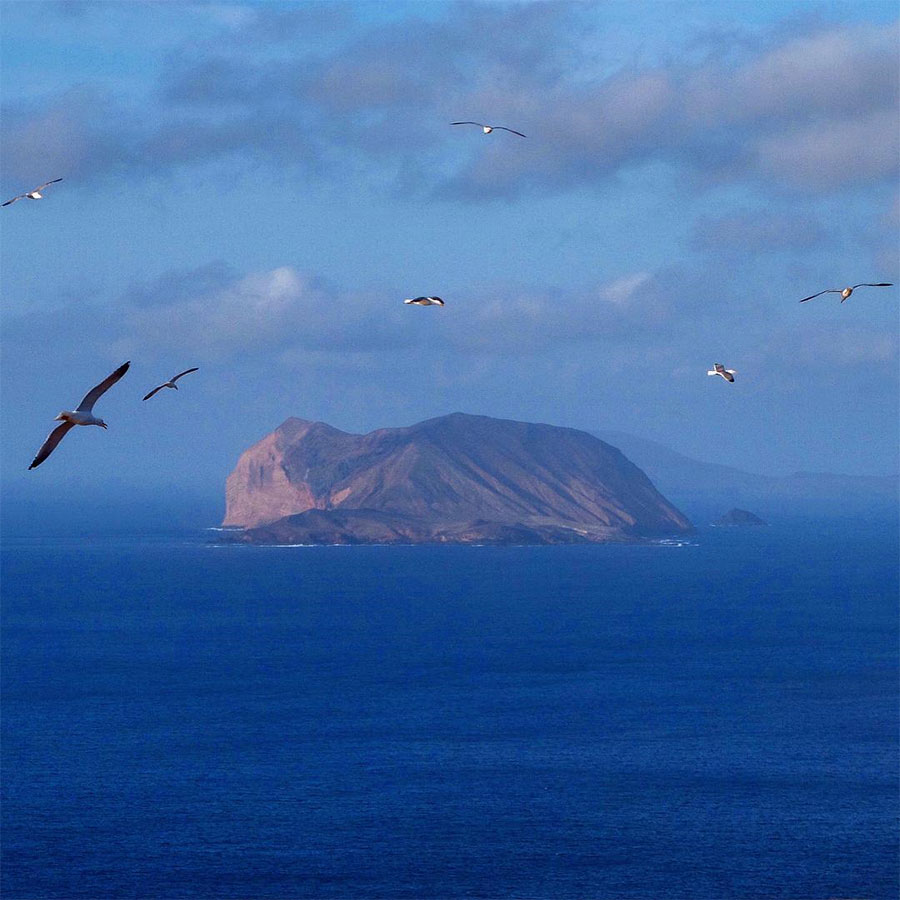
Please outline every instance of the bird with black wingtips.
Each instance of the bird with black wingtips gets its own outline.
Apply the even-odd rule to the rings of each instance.
[[[731,383],[735,381],[734,376],[737,372],[737,370],[730,369],[726,369],[722,363],[716,363],[713,370],[708,370],[708,376],[720,376],[727,381]]]
[[[893,286],[893,283],[862,283],[846,287],[842,289],[830,289],[824,290],[798,301],[802,303],[828,293],[839,293],[841,296],[841,303],[845,302],[857,288],[864,286],[882,287]]]
[[[191,373],[197,371],[199,367],[192,367],[180,373],[173,377],[168,381],[158,386],[153,389],[143,397],[144,402],[149,399],[162,389],[167,388],[178,390],[176,383],[183,376]]]
[[[522,133],[506,127],[504,126],[496,126],[470,121],[463,121],[461,122],[452,122],[451,125],[474,125],[480,127],[485,135],[489,134],[496,130],[502,130],[524,138],[527,136]]]
[[[92,410],[97,400],[113,385],[124,376],[130,365],[129,361],[123,364],[88,392],[74,411],[64,411],[59,413],[55,420],[62,422],[48,436],[30,465],[29,470],[36,468],[46,460],[67,433],[76,425],[84,426],[95,425],[107,430],[107,424],[101,419],[94,416]]]
[[[43,198],[42,190],[48,186],[62,181],[62,178],[57,178],[42,184],[33,190],[17,196],[1,204],[3,207],[11,205],[21,199],[28,199],[37,200]]]
[[[432,296],[422,296],[414,298],[408,298],[404,300],[404,304],[408,304],[423,306],[444,306],[445,302],[440,297]]]

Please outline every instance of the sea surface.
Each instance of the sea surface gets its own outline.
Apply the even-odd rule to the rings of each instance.
[[[796,524],[762,529],[703,529],[685,545],[534,547],[258,547],[209,545],[214,533],[3,540],[2,893],[4,898],[757,898],[897,898],[898,888],[898,536],[896,526]]]

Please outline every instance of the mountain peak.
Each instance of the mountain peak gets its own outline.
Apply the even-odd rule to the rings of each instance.
[[[291,434],[306,430],[314,429],[334,431],[340,431],[327,423],[314,420],[308,420],[297,417],[289,417],[274,430],[278,433]]]

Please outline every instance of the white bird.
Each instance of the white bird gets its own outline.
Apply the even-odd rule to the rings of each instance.
[[[57,178],[42,184],[33,190],[17,196],[7,201],[0,205],[5,207],[14,203],[21,199],[34,199],[32,200],[42,199],[43,195],[41,191],[48,186],[52,184],[57,183],[63,180],[62,178]]]
[[[449,124],[454,125],[475,125],[481,128],[485,136],[495,130],[504,130],[524,138],[527,136],[519,132],[503,126],[493,126],[471,121],[465,121],[463,122],[454,122]]]
[[[404,304],[410,304],[422,306],[429,306],[433,305],[442,306],[446,305],[440,297],[433,296],[428,297],[423,297],[409,298],[404,300]]]
[[[77,425],[96,425],[106,430],[107,426],[102,419],[94,417],[92,413],[93,406],[102,395],[125,374],[130,365],[130,361],[123,364],[87,393],[82,400],[75,411],[63,411],[54,419],[62,422],[48,436],[30,465],[29,470],[37,467],[46,460],[69,430]]]
[[[713,370],[708,370],[708,376],[720,376],[728,382],[734,382],[734,375],[737,374],[737,370],[727,369],[720,363],[716,363]]]
[[[846,287],[842,289],[832,289],[824,290],[803,299],[798,302],[802,303],[827,293],[839,293],[841,296],[841,303],[845,302],[851,295],[856,288],[863,286],[893,286],[893,283],[862,283]]]
[[[186,370],[173,377],[168,381],[156,387],[143,397],[144,402],[156,394],[156,393],[164,388],[169,388],[179,390],[175,382],[182,377],[187,374],[197,371],[199,367],[193,367]]]

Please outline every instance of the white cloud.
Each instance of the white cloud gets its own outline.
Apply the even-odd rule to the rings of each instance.
[[[650,273],[640,272],[619,278],[601,288],[598,294],[601,298],[613,304],[622,305],[629,303],[633,298],[638,289],[647,284],[652,277]]]
[[[759,172],[798,187],[817,189],[839,188],[843,185],[878,180],[896,172],[900,155],[900,123],[896,109],[884,109],[857,116],[815,123],[785,130],[759,140],[756,147],[756,159]]]

